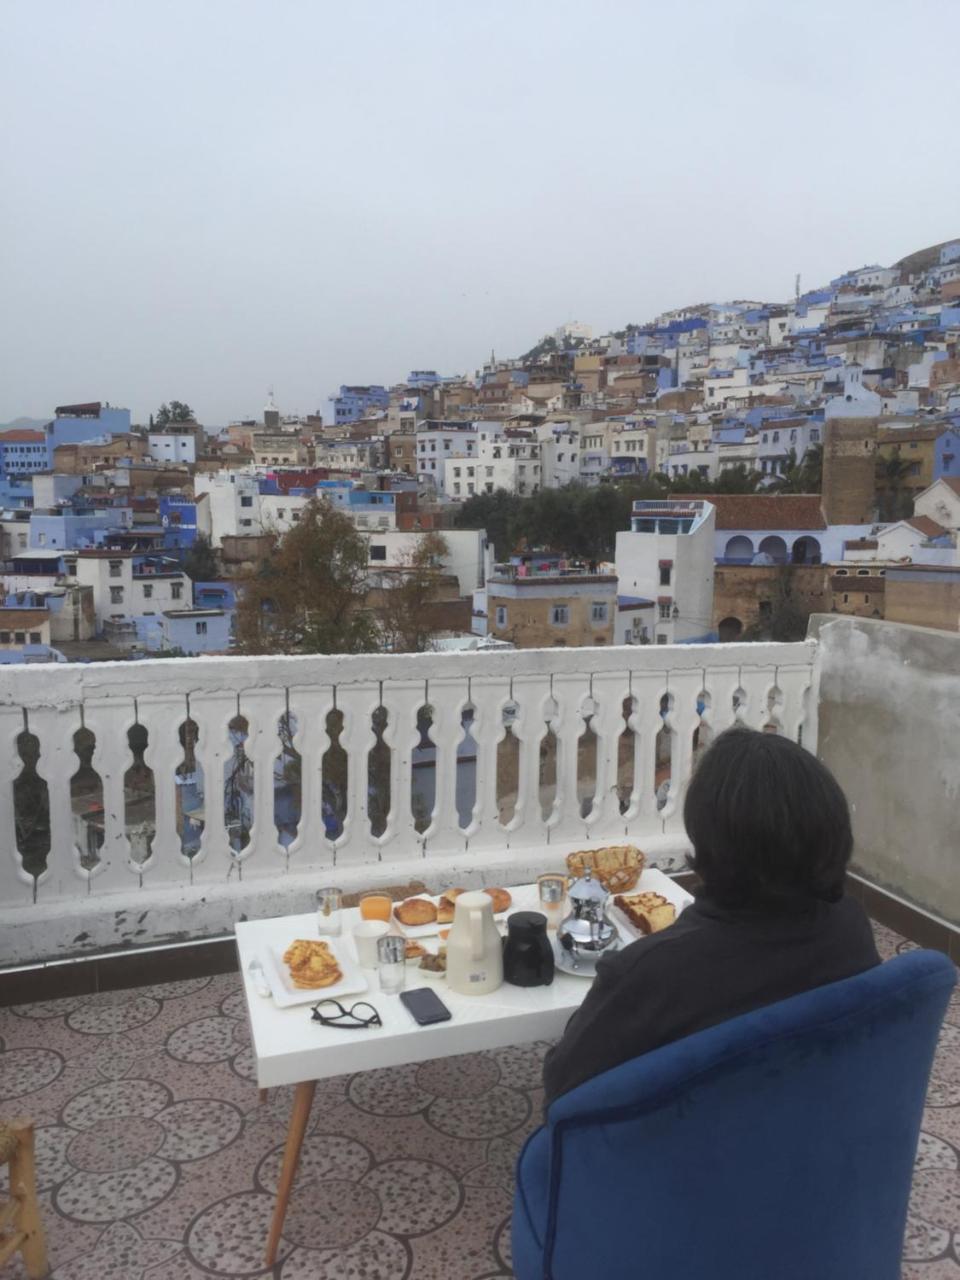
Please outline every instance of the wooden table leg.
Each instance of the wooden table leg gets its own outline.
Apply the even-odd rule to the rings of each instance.
[[[20,1201],[19,1227],[25,1237],[20,1247],[27,1274],[30,1280],[40,1280],[48,1275],[49,1271],[44,1233],[37,1199],[35,1165],[34,1132],[32,1123],[21,1121],[13,1125],[19,1139],[17,1148],[10,1161],[10,1190]]]
[[[296,1084],[283,1160],[278,1186],[276,1202],[266,1250],[266,1264],[271,1267],[275,1262],[291,1191],[295,1178],[316,1087],[316,1080]]]

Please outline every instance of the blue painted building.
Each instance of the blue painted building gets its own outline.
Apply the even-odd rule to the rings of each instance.
[[[407,385],[422,390],[427,390],[439,384],[441,380],[438,374],[433,370],[414,370],[408,376],[407,381]]]
[[[46,429],[50,451],[62,444],[72,444],[83,443],[105,436],[129,434],[131,425],[130,410],[90,401],[89,403],[58,406],[53,421],[48,424]]]
[[[960,428],[953,425],[940,435],[935,442],[933,469],[933,477],[934,481],[941,478],[960,478]]]
[[[174,496],[161,496],[158,503],[160,520],[163,531],[163,549],[174,554],[188,550],[196,542],[197,532],[197,508],[195,500]]]
[[[101,546],[108,540],[108,535],[119,530],[127,530],[131,527],[132,517],[128,507],[95,511],[80,511],[68,509],[56,512],[33,512],[30,519],[30,548],[35,549],[47,549],[68,550]]]
[[[10,477],[27,475],[51,469],[52,461],[49,438],[44,431],[13,429],[0,434],[0,476]]]
[[[341,385],[339,395],[333,399],[335,423],[344,424],[360,420],[371,411],[383,411],[389,407],[389,392],[385,387],[377,385],[357,386]]]

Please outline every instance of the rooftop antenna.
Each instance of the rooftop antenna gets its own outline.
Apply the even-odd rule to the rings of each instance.
[[[801,276],[798,272],[795,277],[795,301],[799,304],[800,296],[800,288]]]

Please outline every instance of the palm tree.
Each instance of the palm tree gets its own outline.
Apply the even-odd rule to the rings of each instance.
[[[769,492],[792,494],[807,494],[820,493],[822,486],[822,471],[823,459],[822,446],[818,444],[807,449],[802,460],[798,462],[796,451],[792,449],[788,452],[786,467],[767,487]]]
[[[903,483],[910,472],[910,463],[897,453],[879,455],[876,464],[876,485],[879,514],[882,521],[897,521],[908,517],[912,514],[913,502],[911,495],[903,490]]]

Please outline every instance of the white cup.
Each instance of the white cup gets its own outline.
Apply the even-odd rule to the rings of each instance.
[[[374,969],[378,966],[377,943],[379,939],[390,932],[392,926],[387,921],[373,920],[363,920],[356,925],[353,931],[353,936],[357,952],[359,964],[363,968]]]

